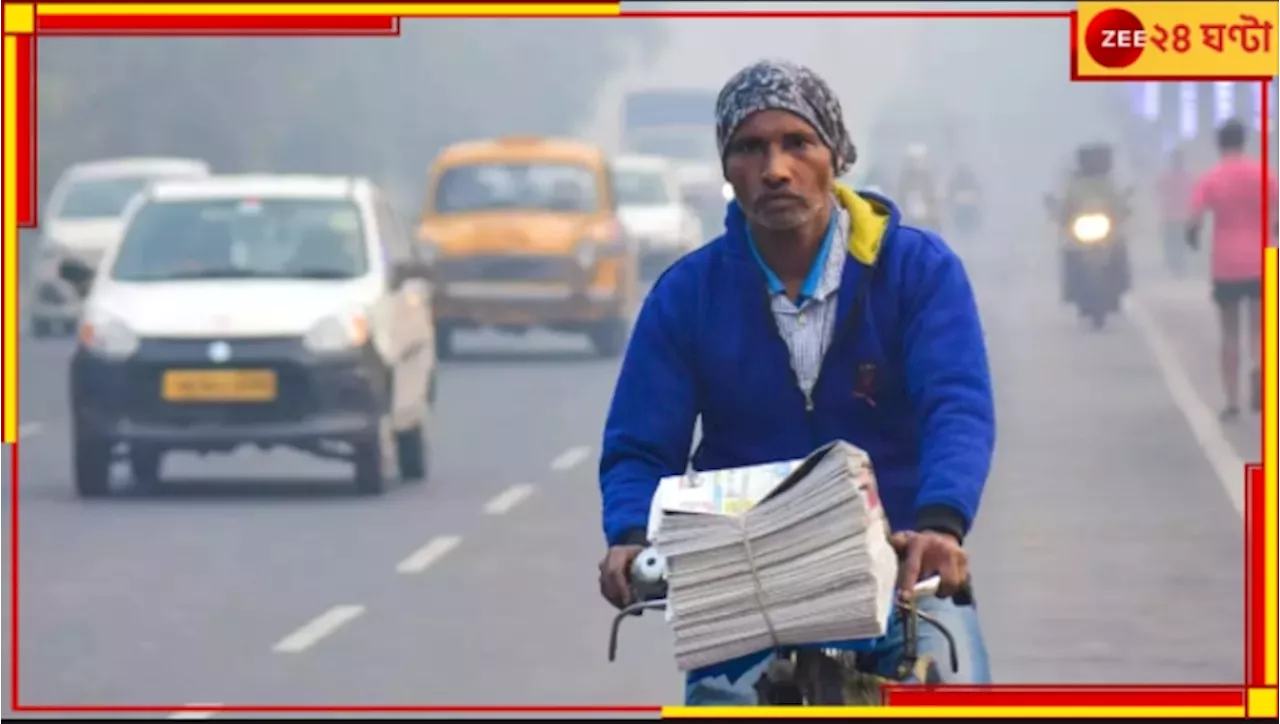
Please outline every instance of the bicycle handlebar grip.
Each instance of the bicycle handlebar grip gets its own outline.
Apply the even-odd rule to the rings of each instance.
[[[633,560],[630,570],[631,585],[638,601],[665,596],[666,584],[666,559],[652,547],[647,547]]]
[[[940,576],[935,575],[918,582],[914,588],[913,594],[917,598],[928,596],[937,596],[938,588],[940,581]],[[971,578],[966,578],[958,590],[949,597],[956,605],[963,606],[972,605],[973,601],[971,582]]]

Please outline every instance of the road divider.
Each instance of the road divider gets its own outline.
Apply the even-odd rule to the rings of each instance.
[[[1155,360],[1157,368],[1174,403],[1181,412],[1235,509],[1242,515],[1244,510],[1245,462],[1224,435],[1217,417],[1195,389],[1172,347],[1156,322],[1136,295],[1128,295],[1124,301],[1126,315],[1139,331]]]
[[[439,536],[432,539],[420,548],[398,563],[396,567],[396,572],[403,575],[417,574],[422,572],[441,559],[459,545],[462,539],[458,536]]]
[[[558,456],[551,462],[550,466],[553,471],[562,472],[567,471],[575,467],[589,459],[592,453],[592,448],[589,446],[579,446],[568,449]]]
[[[484,513],[490,515],[502,515],[513,509],[531,495],[534,491],[534,486],[527,484],[518,484],[510,487],[487,502],[484,507]]]
[[[365,612],[365,607],[361,605],[338,605],[321,614],[303,626],[279,641],[272,649],[278,653],[300,653],[310,648]]]

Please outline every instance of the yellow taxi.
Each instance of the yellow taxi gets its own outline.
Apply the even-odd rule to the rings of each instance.
[[[608,156],[598,147],[578,141],[544,138],[507,138],[459,143],[443,150],[431,169],[423,215],[416,235],[431,268],[438,357],[451,356],[457,330],[486,328],[519,334],[537,328],[586,334],[600,356],[618,356],[625,347],[632,315],[639,299],[638,255],[619,222]]]

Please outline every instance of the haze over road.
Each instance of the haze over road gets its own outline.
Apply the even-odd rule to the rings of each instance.
[[[660,620],[627,621],[617,664],[604,661],[610,611],[596,593],[595,567],[602,550],[595,471],[601,426],[617,364],[591,358],[577,340],[546,335],[522,341],[468,340],[469,355],[443,368],[431,482],[370,499],[351,496],[342,465],[285,454],[173,459],[167,473],[183,479],[161,494],[82,502],[71,493],[66,388],[68,342],[24,340],[22,352],[21,535],[21,685],[24,704],[103,704],[651,704],[678,702],[680,687]],[[1167,388],[1144,333],[1129,315],[1098,334],[1087,330],[1057,303],[1048,246],[1008,256],[976,244],[964,249],[986,320],[996,384],[1000,430],[996,463],[970,548],[995,676],[1002,682],[1235,682],[1242,676],[1242,522]],[[1199,394],[1212,400],[1212,380],[1188,343],[1186,324],[1160,332]],[[1152,280],[1141,303],[1156,322],[1173,314],[1168,284]],[[1253,417],[1233,437],[1241,458],[1257,458]]]

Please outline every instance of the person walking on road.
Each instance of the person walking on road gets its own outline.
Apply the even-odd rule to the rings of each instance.
[[[1274,244],[1276,231],[1277,189],[1275,176],[1268,171],[1261,159],[1245,157],[1246,131],[1244,124],[1233,118],[1218,129],[1217,140],[1221,158],[1196,184],[1191,195],[1186,241],[1193,249],[1199,246],[1200,228],[1205,216],[1210,213],[1214,219],[1211,253],[1212,295],[1218,310],[1220,323],[1220,363],[1226,401],[1219,417],[1225,422],[1238,417],[1241,321],[1244,315],[1252,370],[1250,380],[1251,409],[1257,413],[1261,407],[1260,351],[1262,278],[1261,248],[1264,242]],[[1270,226],[1265,237],[1262,224],[1263,182],[1264,174],[1267,182],[1266,196],[1270,205]]]

